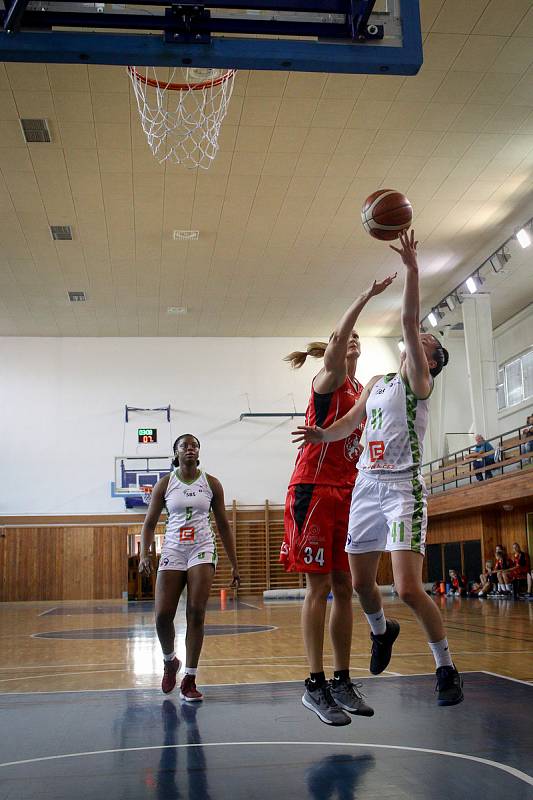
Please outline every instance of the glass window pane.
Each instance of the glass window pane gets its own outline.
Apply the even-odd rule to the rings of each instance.
[[[507,405],[511,406],[521,402],[523,398],[522,372],[521,359],[518,359],[505,366],[505,380],[507,400]]]
[[[503,410],[506,406],[504,384],[497,385],[497,404],[498,410]]]
[[[523,396],[525,400],[533,395],[533,350],[522,357],[523,385]]]

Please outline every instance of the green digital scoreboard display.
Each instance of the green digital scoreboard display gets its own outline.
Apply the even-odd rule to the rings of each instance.
[[[138,443],[142,444],[157,443],[157,429],[153,428],[138,428]]]

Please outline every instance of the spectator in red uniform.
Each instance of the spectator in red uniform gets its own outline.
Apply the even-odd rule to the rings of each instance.
[[[287,493],[284,522],[285,532],[279,558],[286,571],[305,572],[307,589],[302,612],[302,630],[310,672],[302,702],[324,722],[331,725],[346,725],[351,719],[344,711],[369,716],[373,713],[351,682],[349,670],[353,617],[351,576],[345,546],[351,496],[357,473],[356,465],[361,450],[359,443],[365,421],[346,439],[331,444],[309,445],[300,448]],[[369,300],[384,291],[396,276],[391,276],[382,281],[376,282],[351,305],[338,322],[327,344],[316,341],[309,345],[306,352],[295,351],[286,357],[295,369],[301,367],[308,356],[324,358],[324,365],[313,380],[305,424],[327,427],[353,407],[364,389],[354,376],[360,352],[359,338],[354,328],[359,315]],[[330,684],[326,681],[323,664],[323,645],[327,600],[330,590],[333,596],[329,627],[334,659],[334,677]]]
[[[507,596],[513,596],[513,580],[527,579],[528,571],[528,562],[527,555],[521,549],[519,544],[515,542],[513,545],[513,552],[511,558],[511,569],[503,569],[498,572],[499,591]]]

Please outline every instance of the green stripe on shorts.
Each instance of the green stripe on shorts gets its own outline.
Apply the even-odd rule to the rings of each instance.
[[[408,385],[405,383],[406,397],[407,425],[412,456],[414,473],[411,483],[412,488],[414,505],[412,517],[411,550],[415,552],[421,552],[421,537],[424,509],[422,484],[418,476],[418,469],[420,462],[420,448],[418,438],[415,429],[415,424],[418,400]]]

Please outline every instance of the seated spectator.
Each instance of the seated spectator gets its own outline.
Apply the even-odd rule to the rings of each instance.
[[[474,584],[471,589],[476,592],[479,597],[485,597],[492,591],[497,589],[497,576],[493,570],[493,562],[489,560],[485,562],[485,568],[480,575],[479,584]],[[473,588],[477,585],[477,589]]]
[[[495,451],[493,445],[489,442],[485,440],[483,436],[478,433],[475,437],[474,453],[466,458],[474,459],[473,464],[475,470],[480,469],[485,466],[485,467],[493,465],[495,462],[494,455]],[[476,472],[476,479],[480,481],[489,479],[493,477],[493,472],[489,469],[482,472]]]
[[[466,584],[464,580],[463,576],[459,575],[455,570],[449,570],[449,578],[450,588],[448,592],[448,596],[466,596]]]
[[[533,415],[528,415],[526,423],[526,427],[522,430],[521,434],[521,438],[533,437]],[[522,454],[527,454],[530,456],[527,462],[531,463],[533,458],[533,438],[531,440],[522,445],[520,449]]]
[[[510,568],[502,570],[498,572],[498,579],[500,591],[507,596],[513,596],[513,581],[527,578],[529,568],[527,554],[522,551],[519,544],[515,542],[513,545],[513,552],[511,560]]]
[[[508,558],[502,545],[496,545],[495,552],[495,557],[493,567],[492,575],[494,583],[494,587],[490,594],[501,597],[505,596],[505,589],[502,588],[499,576],[502,572],[508,569],[512,566]]]

